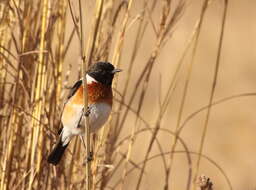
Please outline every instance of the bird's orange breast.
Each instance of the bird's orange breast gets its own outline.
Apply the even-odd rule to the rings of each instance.
[[[90,83],[92,84],[87,84],[88,102],[89,105],[98,102],[96,103],[104,102],[109,104],[112,105],[112,96],[113,98],[111,86],[107,86],[100,83],[94,82]],[[83,104],[83,86],[81,85],[80,87],[74,95],[73,97],[73,101],[71,101],[75,104]]]

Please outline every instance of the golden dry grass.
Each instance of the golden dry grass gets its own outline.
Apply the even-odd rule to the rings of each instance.
[[[239,0],[230,2],[226,0],[221,1],[207,0],[188,1],[182,0],[133,0],[125,1],[103,0],[72,1],[64,0],[53,1],[47,0],[1,0],[0,5],[0,168],[0,190],[11,189],[88,189],[87,181],[91,180],[91,189],[200,189],[195,183],[195,178],[203,173],[210,177],[213,183],[213,189],[253,189],[256,185],[253,178],[255,156],[253,152],[255,144],[254,135],[254,84],[255,77],[254,70],[255,53],[253,32],[256,28],[253,20],[255,3]],[[99,133],[92,135],[90,142],[96,157],[91,164],[83,165],[86,154],[79,138],[74,139],[60,165],[56,167],[49,165],[46,160],[48,154],[56,140],[62,108],[68,88],[85,72],[86,66],[100,60],[112,62],[116,66],[125,70],[115,79],[114,86],[115,99],[112,115],[105,127]],[[201,189],[212,188],[202,185]]]

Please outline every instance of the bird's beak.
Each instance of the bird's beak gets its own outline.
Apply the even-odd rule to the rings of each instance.
[[[121,72],[123,70],[119,69],[114,69],[114,71],[113,69],[111,73],[114,74],[118,72]]]

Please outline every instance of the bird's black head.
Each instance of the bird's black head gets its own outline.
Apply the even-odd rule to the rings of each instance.
[[[97,62],[97,63],[90,65],[90,67],[88,69],[87,74],[99,82],[106,85],[111,85],[113,80],[114,74],[121,71],[120,69],[115,69],[113,65],[111,63],[107,62]]]

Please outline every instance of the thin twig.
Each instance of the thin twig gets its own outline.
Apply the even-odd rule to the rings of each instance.
[[[218,50],[216,63],[215,65],[214,76],[212,86],[211,93],[209,101],[209,105],[211,105],[207,108],[207,112],[202,135],[200,142],[199,152],[199,156],[196,164],[195,179],[196,179],[198,174],[201,158],[200,154],[201,156],[203,149],[204,143],[207,131],[209,120],[211,113],[211,107],[215,93],[216,86],[217,82],[218,73],[219,73],[220,60],[223,47],[223,42],[224,32],[226,21],[227,10],[228,4],[228,0],[224,0],[224,7],[222,21],[221,27],[220,38],[218,46]]]
[[[83,85],[83,92],[84,114],[87,110],[88,104],[87,83],[86,74],[87,66],[88,62],[87,64],[85,58],[85,53],[84,42],[85,44],[84,37],[83,24],[82,7],[81,0],[79,0],[79,8],[80,26],[80,38],[81,36],[80,45],[80,50],[82,62],[82,67]],[[86,145],[86,157],[88,158],[90,154],[90,149],[91,145],[90,138],[90,131],[89,120],[87,116],[86,117],[85,119],[86,121],[84,125],[85,129]],[[91,164],[89,160],[86,164],[86,190],[90,190],[91,188],[91,178],[92,180],[91,171]],[[85,116],[85,115],[86,114],[82,115]]]

